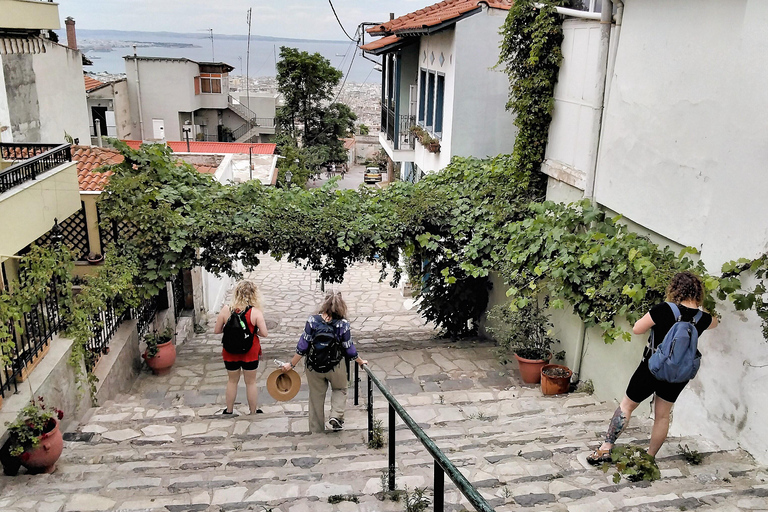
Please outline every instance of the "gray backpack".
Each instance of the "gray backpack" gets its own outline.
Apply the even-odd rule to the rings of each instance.
[[[650,339],[650,346],[652,354],[648,361],[648,365],[651,372],[657,379],[672,383],[681,383],[693,379],[697,373],[700,366],[701,356],[697,351],[698,335],[696,325],[703,315],[703,311],[698,311],[691,322],[682,320],[681,312],[676,304],[667,302],[672,310],[676,321],[667,333],[663,341],[658,347],[654,349],[653,330]]]

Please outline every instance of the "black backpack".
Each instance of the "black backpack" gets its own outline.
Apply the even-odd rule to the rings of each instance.
[[[320,314],[315,316],[318,321],[310,347],[306,362],[306,366],[313,371],[320,373],[325,373],[330,371],[343,359],[342,345],[336,334],[337,321],[326,322]]]
[[[238,313],[233,310],[223,328],[222,344],[224,349],[229,353],[238,355],[248,353],[252,347],[255,334],[257,330],[255,325],[252,333],[248,328],[246,319],[251,309],[250,305],[242,312]]]

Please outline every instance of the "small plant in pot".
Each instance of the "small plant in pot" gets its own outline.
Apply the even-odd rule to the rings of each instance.
[[[7,423],[9,437],[8,454],[32,472],[43,472],[50,473],[55,470],[55,465],[63,450],[63,438],[59,426],[59,421],[64,415],[63,411],[55,408],[46,408],[43,396],[38,396],[37,400],[33,398],[27,406],[23,408],[20,415],[14,423]]]
[[[158,375],[166,373],[175,362],[176,354],[175,346],[172,342],[174,331],[169,327],[164,330],[160,333],[153,331],[144,336],[144,340],[146,344],[146,350],[142,356],[154,373]]]
[[[496,306],[490,311],[488,319],[491,324],[487,329],[494,337],[499,344],[498,353],[502,363],[508,362],[510,353],[514,354],[519,366],[522,378],[525,383],[532,384],[540,383],[541,377],[541,369],[552,358],[552,346],[557,340],[551,336],[552,326],[547,316],[535,300],[524,299],[521,304],[509,303]]]

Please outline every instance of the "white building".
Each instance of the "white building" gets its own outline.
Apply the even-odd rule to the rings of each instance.
[[[606,4],[608,16],[614,14],[610,32],[602,34],[599,21],[567,17],[564,26],[563,61],[555,94],[556,101],[543,171],[549,175],[548,199],[568,202],[588,196],[610,212],[620,213],[633,230],[649,235],[656,242],[673,248],[696,247],[709,272],[717,274],[724,262],[742,257],[755,258],[768,250],[768,178],[763,171],[768,153],[768,93],[768,66],[764,65],[768,47],[768,3],[760,0],[725,2],[714,0],[628,0]],[[765,464],[768,460],[766,389],[760,385],[768,374],[768,344],[763,338],[758,317],[753,312],[735,312],[728,302],[719,305],[722,326],[702,336],[700,347],[704,355],[700,373],[676,403],[671,433],[701,434],[725,447],[738,443]],[[630,343],[604,344],[597,329],[582,331],[575,315],[557,315],[558,336],[565,344],[568,364],[577,364],[581,379],[593,379],[598,397],[620,399],[647,339],[636,335]],[[576,363],[580,353],[585,354],[582,364]]]
[[[88,121],[83,77],[82,54],[75,49],[56,43],[41,35],[60,28],[58,4],[47,2],[32,2],[21,0],[0,0],[0,92],[0,142],[65,142],[65,134],[84,142],[89,140]]]
[[[513,115],[504,109],[508,95],[508,80],[506,74],[493,68],[497,61],[500,38],[499,30],[511,5],[509,1],[447,0],[367,29],[369,34],[385,36],[361,47],[368,53],[383,56],[382,84],[381,143],[404,180],[416,180],[425,173],[434,172],[446,167],[453,156],[471,156],[482,157],[511,152],[516,132]],[[410,130],[413,125],[421,126],[431,137],[439,140],[439,149],[433,147],[432,152],[416,140]]]

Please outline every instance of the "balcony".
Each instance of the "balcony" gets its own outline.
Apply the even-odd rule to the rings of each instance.
[[[381,115],[381,129],[380,138],[382,145],[393,160],[398,162],[407,161],[412,161],[414,156],[414,138],[410,131],[410,127],[416,123],[415,116],[405,115],[398,115],[394,109],[382,102]]]
[[[7,255],[15,254],[48,231],[54,223],[54,217],[62,221],[81,209],[76,163],[72,162],[71,145],[16,143],[0,143],[0,217],[3,221],[0,225],[0,254]]]
[[[53,3],[49,1],[21,0],[0,0],[0,13],[4,13],[1,21],[3,29],[26,30],[39,30],[43,29],[54,30],[61,28],[59,20],[58,3]]]

